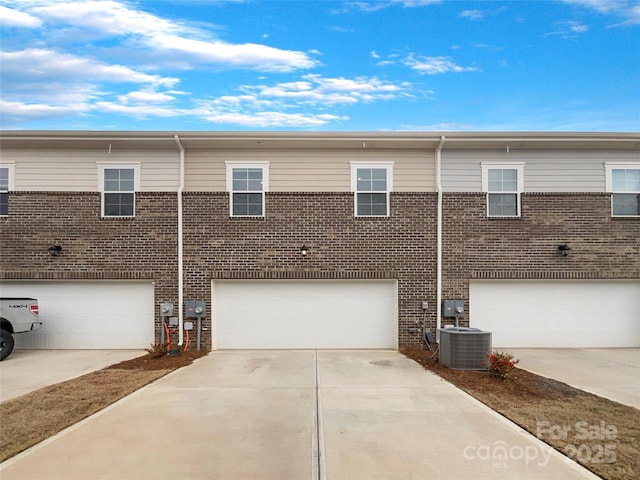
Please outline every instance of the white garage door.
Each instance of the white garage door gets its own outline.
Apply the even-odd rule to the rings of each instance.
[[[470,326],[492,331],[492,343],[494,347],[640,347],[640,282],[636,281],[479,281],[470,283]]]
[[[253,281],[213,281],[213,296],[214,348],[225,349],[387,348],[397,348],[398,343],[397,296],[397,285],[395,281],[359,281],[311,280],[283,281],[279,280]]]
[[[23,334],[15,335],[16,348],[33,349],[147,349],[154,341],[154,289],[152,283],[111,281],[3,281],[0,286],[1,296],[30,297],[37,298],[39,305],[39,316],[44,325],[40,330]]]

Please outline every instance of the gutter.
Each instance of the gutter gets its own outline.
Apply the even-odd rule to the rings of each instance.
[[[439,342],[439,331],[441,327],[442,303],[442,219],[443,215],[442,208],[442,195],[441,170],[441,153],[446,140],[443,134],[435,151],[436,159],[436,173],[437,207],[437,297],[436,306],[437,310],[436,329],[436,341]]]
[[[178,231],[177,235],[178,247],[178,303],[179,337],[178,346],[183,346],[184,340],[184,336],[183,293],[184,288],[183,265],[183,194],[185,182],[185,149],[181,143],[178,135],[176,134],[174,139],[180,153],[179,176],[179,185],[177,193],[177,197]]]

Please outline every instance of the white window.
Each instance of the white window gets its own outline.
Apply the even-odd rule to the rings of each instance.
[[[236,162],[226,161],[227,175],[227,189],[230,194],[230,216],[235,217],[265,217],[265,194],[268,190],[268,174],[269,162]]]
[[[102,217],[131,217],[135,216],[135,192],[139,190],[139,172],[140,168],[139,164],[103,164],[99,166],[99,185],[102,196]]]
[[[354,194],[354,209],[356,217],[367,216],[390,216],[390,194],[393,184],[393,162],[351,162],[351,187]]]
[[[612,216],[640,216],[640,164],[606,164],[606,182],[607,192],[611,192],[612,212]]]
[[[482,183],[483,191],[487,193],[487,215],[490,217],[519,217],[521,213],[521,203],[520,199],[523,188],[523,179],[524,163],[496,164],[482,163]]]
[[[9,191],[14,190],[14,164],[8,164],[4,163],[0,165],[0,216],[8,216],[9,212]]]

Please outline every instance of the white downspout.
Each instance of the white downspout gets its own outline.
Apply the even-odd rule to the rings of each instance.
[[[446,140],[443,134],[436,149],[436,173],[437,207],[437,303],[436,341],[439,341],[439,330],[441,327],[442,303],[442,219],[443,215],[442,210],[442,194],[441,171],[441,152]]]
[[[178,244],[178,303],[179,337],[178,346],[182,346],[184,342],[183,291],[184,278],[183,277],[183,195],[185,180],[185,151],[183,146],[180,141],[179,136],[175,134],[174,139],[180,152],[179,173],[179,187],[177,193],[177,200],[178,206],[177,210],[178,218],[178,232],[177,236]]]

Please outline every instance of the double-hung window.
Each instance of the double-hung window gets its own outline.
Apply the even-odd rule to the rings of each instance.
[[[99,170],[99,179],[102,198],[102,217],[135,217],[135,193],[139,188],[139,165],[127,165],[100,165]]]
[[[14,164],[0,164],[0,216],[8,216],[9,212],[9,191],[14,189],[13,182],[14,174],[13,176]]]
[[[606,164],[606,181],[607,191],[611,192],[612,212],[612,216],[626,217],[627,216],[640,216],[640,164]]]
[[[227,175],[227,189],[230,194],[230,216],[235,217],[265,217],[265,194],[268,190],[268,172],[269,162],[236,162],[226,161]]]
[[[487,217],[520,217],[521,213],[521,194],[523,190],[523,179],[524,163],[512,164],[494,164],[482,163],[482,181],[483,191],[487,193]]]
[[[376,216],[385,217],[390,215],[390,192],[392,191],[393,179],[393,162],[351,162],[351,186],[354,193],[354,208],[356,217]]]

